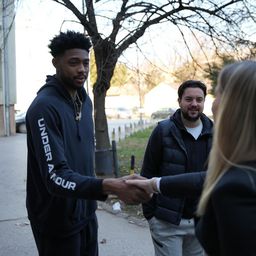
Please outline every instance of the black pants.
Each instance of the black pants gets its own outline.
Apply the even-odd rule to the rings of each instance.
[[[60,238],[52,237],[45,236],[38,232],[32,223],[31,224],[32,229],[35,240],[39,254],[39,256],[98,256],[98,239],[97,241],[98,234],[98,230],[97,217],[95,219],[89,222],[84,229],[77,233],[69,237]]]

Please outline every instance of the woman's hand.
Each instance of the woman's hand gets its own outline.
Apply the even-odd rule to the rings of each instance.
[[[142,179],[144,180],[138,179],[132,179],[124,181],[128,184],[131,184],[143,190],[147,193],[151,195],[151,194],[155,193],[159,193],[158,189],[157,188],[157,178],[153,177],[155,178],[147,179]]]

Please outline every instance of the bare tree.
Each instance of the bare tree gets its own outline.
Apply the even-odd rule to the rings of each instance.
[[[110,86],[110,82],[117,63],[118,59],[127,48],[138,41],[145,33],[145,31],[154,25],[161,25],[161,23],[166,22],[176,26],[184,39],[185,46],[190,50],[189,44],[186,40],[185,31],[190,30],[196,37],[197,31],[209,37],[216,47],[226,45],[233,47],[237,41],[248,43],[249,37],[245,34],[244,28],[249,22],[253,22],[255,26],[256,5],[255,1],[247,0],[157,0],[153,1],[127,0],[117,0],[113,1],[105,0],[84,0],[80,1],[60,0],[51,0],[62,5],[73,13],[86,30],[92,41],[94,50],[97,70],[97,79],[93,89],[94,96],[96,149],[110,148],[107,123],[105,112],[105,101],[106,93]],[[101,26],[105,23],[105,27]]]

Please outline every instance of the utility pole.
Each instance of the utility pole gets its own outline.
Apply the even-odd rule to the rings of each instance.
[[[136,72],[137,70],[137,74],[138,82],[137,80],[138,85],[139,99],[139,110],[140,124],[142,124],[142,111],[141,113],[142,109],[142,102],[141,87],[140,71],[139,68],[140,68],[139,61],[138,48],[136,48],[137,62],[137,67]]]
[[[8,33],[8,23],[7,18],[8,20],[7,7],[7,0],[3,0],[2,5],[3,3],[3,19],[2,23],[3,31],[3,54],[2,63],[3,71],[2,75],[3,79],[2,78],[3,84],[3,110],[4,130],[4,135],[9,136],[10,136],[10,126],[9,97],[9,89],[7,84],[8,82],[8,74],[9,72],[7,66],[8,68],[8,51],[7,47],[8,47],[7,43]]]
[[[0,29],[1,37],[0,47],[1,53],[1,64],[0,79],[1,77],[0,86],[0,94],[1,96],[0,101],[1,111],[0,115],[1,119],[0,124],[0,135],[5,136],[9,136],[15,133],[14,110],[14,104],[16,101],[16,81],[15,48],[15,30],[14,25],[15,11],[15,5],[14,0],[2,0],[0,8],[1,8],[1,25]]]

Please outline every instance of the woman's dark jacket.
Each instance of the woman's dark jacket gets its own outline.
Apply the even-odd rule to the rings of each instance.
[[[193,154],[193,159],[189,159],[188,152],[190,143],[185,143],[184,138],[193,137],[186,130],[181,120],[181,113],[178,109],[170,119],[161,121],[154,130],[151,135],[147,146],[143,163],[141,175],[149,178],[154,177],[171,176],[185,173],[201,171],[205,171],[207,167],[206,163],[211,146],[212,140],[212,132],[213,124],[211,120],[202,113],[201,120],[203,125],[203,129],[199,137],[196,141],[197,145],[196,150]],[[160,194],[154,196],[148,203],[143,204],[143,210],[144,216],[148,219],[154,216],[159,219],[164,220],[173,224],[179,225],[181,218],[184,217],[183,214],[185,203],[189,196],[172,196],[167,197]],[[189,163],[192,161],[198,164],[202,169],[192,170],[189,169]],[[196,204],[194,203],[191,208],[191,212],[195,210]],[[194,138],[188,140],[194,141]],[[196,197],[192,199],[199,199]]]
[[[211,196],[207,206],[205,214],[198,220],[196,227],[196,235],[208,256],[242,256],[240,255],[252,256],[256,256],[256,223],[255,219],[256,209],[256,161],[244,164],[245,166],[249,166],[254,169],[232,167],[225,173],[216,186]],[[160,189],[162,194],[166,196],[179,196],[192,194],[197,195],[201,194],[202,189],[205,176],[205,172],[198,172],[166,177],[162,177],[160,183]]]
[[[75,103],[67,92],[57,79],[53,76],[48,76],[46,84],[40,89],[35,99],[32,103],[27,112],[26,118],[28,155],[27,178],[27,196],[26,201],[28,216],[31,221],[41,233],[54,236],[67,236],[79,231],[87,224],[90,219],[95,218],[96,200],[103,200],[106,198],[102,193],[102,180],[98,180],[94,178],[94,133],[92,115],[92,106],[91,101],[83,88],[78,92],[82,102],[81,111],[79,111],[79,102]]]
[[[255,169],[233,167],[228,170],[220,180],[213,191],[207,206],[206,212],[200,219],[196,227],[196,235],[208,256],[240,256],[244,255],[249,256],[256,256],[256,170],[256,162],[252,162],[249,164],[245,164]]]
[[[205,178],[206,174],[206,172],[196,172],[194,173],[189,173],[177,175],[169,176],[162,177],[160,181],[160,188],[161,194],[165,195],[166,196],[200,196],[202,191]]]

